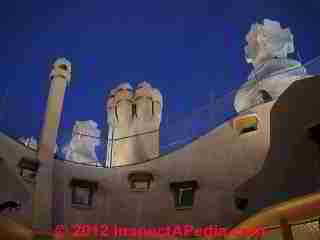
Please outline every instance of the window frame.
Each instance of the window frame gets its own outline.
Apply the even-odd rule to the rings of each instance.
[[[144,171],[136,171],[138,172],[133,172],[128,175],[128,179],[130,190],[134,192],[146,192],[150,190],[152,182],[154,181],[154,177],[152,173]],[[142,182],[147,184],[146,188],[137,188],[135,184],[135,183],[139,183],[137,182]]]
[[[198,182],[195,180],[190,180],[192,181],[188,181],[174,182],[170,183],[170,188],[174,195],[174,199],[175,205],[176,210],[181,210],[192,209],[194,205],[195,199],[195,193],[199,186]],[[191,191],[192,195],[191,203],[190,205],[186,205],[182,204],[183,202],[183,193],[189,191]]]
[[[19,174],[22,178],[24,180],[27,182],[31,183],[35,183],[36,181],[36,177],[39,169],[40,163],[38,160],[33,159],[25,157],[22,157],[17,166],[18,168]],[[25,175],[26,171],[30,172],[28,173],[30,174]]]
[[[94,205],[94,193],[97,192],[98,188],[98,183],[94,181],[90,181],[82,179],[78,179],[74,178],[70,181],[71,193],[71,206],[77,208],[92,208]],[[76,195],[77,193],[77,188],[80,188],[88,190],[87,191],[88,197],[88,201],[87,203],[83,203],[76,201],[77,199]]]
[[[259,119],[256,113],[251,113],[249,114],[241,115],[234,118],[232,122],[232,126],[237,132],[239,136],[248,135],[248,134],[257,133],[258,130],[259,132],[259,127],[260,123]],[[241,121],[242,121],[247,118],[251,118],[253,117],[256,119],[255,126],[253,129],[249,129],[249,127],[244,128],[238,123]]]

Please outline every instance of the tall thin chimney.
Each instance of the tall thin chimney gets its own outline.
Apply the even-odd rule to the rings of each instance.
[[[40,163],[40,168],[37,177],[35,189],[33,196],[33,210],[32,223],[34,229],[45,230],[52,230],[53,219],[52,216],[52,196],[53,174],[53,154],[56,143],[56,139],[62,111],[65,92],[65,90],[71,79],[71,63],[64,58],[59,58],[54,62],[52,70],[50,74],[50,79],[51,83],[49,93],[43,125],[41,131],[38,154],[37,157]]]

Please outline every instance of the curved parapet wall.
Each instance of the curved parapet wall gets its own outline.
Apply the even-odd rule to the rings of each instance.
[[[108,135],[107,158],[107,166],[117,166],[139,162],[159,156],[159,149],[160,145],[159,138],[159,129],[161,120],[162,104],[162,97],[159,91],[146,82],[141,82],[134,91],[128,83],[122,84],[111,91],[107,101],[108,126],[109,128]],[[129,136],[136,136],[133,138]]]
[[[19,141],[29,148],[34,149],[32,150],[38,151],[38,143],[37,139],[32,136],[27,138],[25,137],[21,137],[17,140]],[[53,151],[54,154],[58,152],[59,151],[57,143],[54,149],[54,153]]]
[[[319,169],[315,163],[320,156],[317,144],[309,139],[305,128],[320,121],[320,115],[312,109],[318,109],[320,103],[317,99],[319,82],[317,78],[312,78],[299,81],[288,88],[278,102],[271,102],[254,107],[250,111],[228,121],[199,139],[179,150],[151,161],[128,166],[113,168],[100,168],[83,166],[55,160],[53,191],[54,191],[54,224],[117,224],[121,226],[157,226],[181,224],[191,224],[197,227],[218,224],[226,227],[237,224],[250,215],[253,210],[259,210],[295,196],[299,196],[316,191],[319,180],[318,175]],[[4,160],[4,165],[9,167],[10,171],[4,171],[3,178],[3,199],[17,187],[15,200],[21,200],[23,207],[26,200],[20,198],[22,184],[16,172],[16,167],[21,157],[29,153],[25,147],[1,135],[0,155]],[[92,198],[92,207],[82,209],[72,204],[73,198],[70,182],[75,178],[98,183],[98,187]],[[194,196],[193,208],[183,209],[176,209],[174,195],[170,189],[171,183],[186,182],[197,182],[198,186]],[[145,176],[152,175],[150,188],[144,192],[138,192],[131,190],[130,176],[142,172]],[[236,203],[237,198],[248,199],[247,209],[239,208]],[[18,181],[21,186],[17,185],[5,188],[8,182]],[[16,174],[8,179],[9,174]]]
[[[263,239],[270,239],[272,233],[271,228],[274,232],[274,230],[278,230],[279,239],[281,234],[281,225],[284,219],[289,225],[310,223],[314,218],[314,222],[318,225],[320,221],[318,219],[320,215],[319,205],[320,203],[320,193],[312,193],[302,197],[294,198],[271,207],[266,208],[242,222],[231,230],[234,234],[229,234],[231,235],[225,239],[228,240],[239,240],[235,233],[244,229],[252,229],[261,227],[265,228],[265,232],[264,236],[267,238],[260,238]],[[305,235],[299,237],[305,237],[296,239],[310,239],[311,236],[319,235],[319,228],[312,231],[306,231],[299,234],[299,235]]]
[[[78,223],[99,223],[112,224],[116,223],[123,226],[145,226],[152,223],[152,226],[183,224],[191,224],[195,226],[203,226],[217,224],[224,226],[230,226],[239,223],[253,212],[295,196],[300,196],[315,191],[319,168],[315,167],[316,160],[320,155],[316,145],[307,139],[305,128],[313,121],[320,121],[320,115],[311,110],[319,107],[317,87],[320,83],[317,78],[309,78],[297,82],[287,89],[279,103],[274,101],[254,107],[250,111],[228,121],[199,139],[179,150],[154,160],[129,166],[107,169],[90,168],[58,162],[57,169],[56,199],[64,198],[63,214],[59,215],[59,221],[69,224]],[[80,211],[70,206],[72,198],[69,182],[75,177],[99,182],[99,188],[94,199],[93,208],[89,211]],[[193,208],[183,210],[175,208],[174,196],[170,189],[170,183],[184,181],[197,181],[199,188],[195,191]],[[131,175],[138,172],[149,173],[154,177],[149,190],[138,193],[131,190],[131,185],[128,180]],[[238,207],[236,202],[239,198],[248,200],[248,206],[244,209]],[[306,94],[306,98],[301,98],[302,94]],[[308,109],[304,106],[313,106]],[[252,122],[254,118],[258,120]],[[247,121],[243,120],[248,117]]]

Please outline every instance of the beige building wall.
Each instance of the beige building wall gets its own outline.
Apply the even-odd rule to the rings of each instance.
[[[267,206],[273,203],[295,196],[317,191],[319,167],[316,163],[320,156],[319,150],[315,144],[306,137],[305,127],[320,120],[320,113],[314,110],[319,108],[318,91],[319,79],[305,79],[294,83],[279,99],[277,103],[271,102],[252,108],[248,114],[256,113],[259,121],[257,131],[241,135],[233,127],[233,119],[225,123],[192,143],[177,151],[154,160],[129,166],[106,169],[55,161],[54,182],[54,222],[69,224],[81,223],[94,224],[117,224],[125,226],[153,226],[179,224],[192,224],[196,226],[203,226],[213,224],[228,226],[238,223],[256,210]],[[94,196],[92,209],[80,209],[71,207],[71,189],[69,185],[72,178],[76,178],[99,181],[98,191]],[[174,199],[169,187],[171,181],[197,180],[199,184],[192,210],[181,210],[177,211],[174,207]],[[1,142],[0,155],[12,174],[15,170],[15,165],[23,155],[29,153],[24,147],[1,134]],[[140,170],[151,172],[154,176],[154,181],[149,192],[130,192],[128,180],[128,174]],[[248,209],[244,212],[237,209],[233,201],[236,196],[248,198]],[[21,195],[15,195],[23,201],[23,185],[18,175],[13,175],[16,179],[16,186],[21,188]],[[7,180],[8,176],[4,174],[0,176]],[[12,191],[7,188],[3,193]]]
[[[259,209],[262,207],[277,203],[290,197],[298,196],[317,191],[319,187],[320,180],[318,176],[320,167],[319,156],[319,147],[309,136],[308,129],[313,126],[320,123],[320,103],[317,90],[320,85],[320,77],[314,77],[308,79],[296,81],[282,94],[272,108],[270,114],[270,137],[271,145],[260,172],[242,184],[237,188],[237,192],[241,195],[247,197],[252,204],[252,209]]]

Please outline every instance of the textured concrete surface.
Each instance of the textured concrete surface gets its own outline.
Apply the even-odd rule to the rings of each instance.
[[[253,212],[274,203],[282,201],[294,196],[298,196],[316,191],[318,184],[318,167],[319,151],[318,146],[308,139],[306,132],[307,127],[320,121],[320,113],[314,110],[319,108],[320,102],[317,97],[320,86],[320,79],[308,79],[295,82],[280,98],[277,103],[271,102],[256,107],[250,110],[249,114],[256,113],[259,121],[257,131],[248,133],[240,136],[233,126],[233,119],[178,151],[145,163],[108,169],[73,164],[56,160],[54,168],[54,195],[54,223],[74,224],[78,223],[95,224],[117,224],[125,226],[155,226],[179,224],[192,224],[196,226],[205,226],[211,224],[230,226],[240,222]],[[0,138],[1,144],[0,155],[8,169],[1,176],[3,180],[10,179],[9,185],[14,184],[12,188],[2,187],[1,199],[7,200],[8,194],[12,194],[12,190],[16,192],[15,200],[23,200],[23,196],[32,190],[26,186],[15,172],[16,165],[22,156],[33,153],[2,134]],[[92,209],[80,209],[71,207],[71,189],[69,185],[72,178],[80,178],[99,182],[98,191],[94,196]],[[177,211],[174,207],[174,199],[169,187],[170,181],[197,180],[199,184],[192,210]],[[130,192],[127,176],[132,172],[139,170],[150,171],[155,179],[149,192]],[[248,210],[242,212],[235,207],[233,198],[237,196],[249,199]]]

